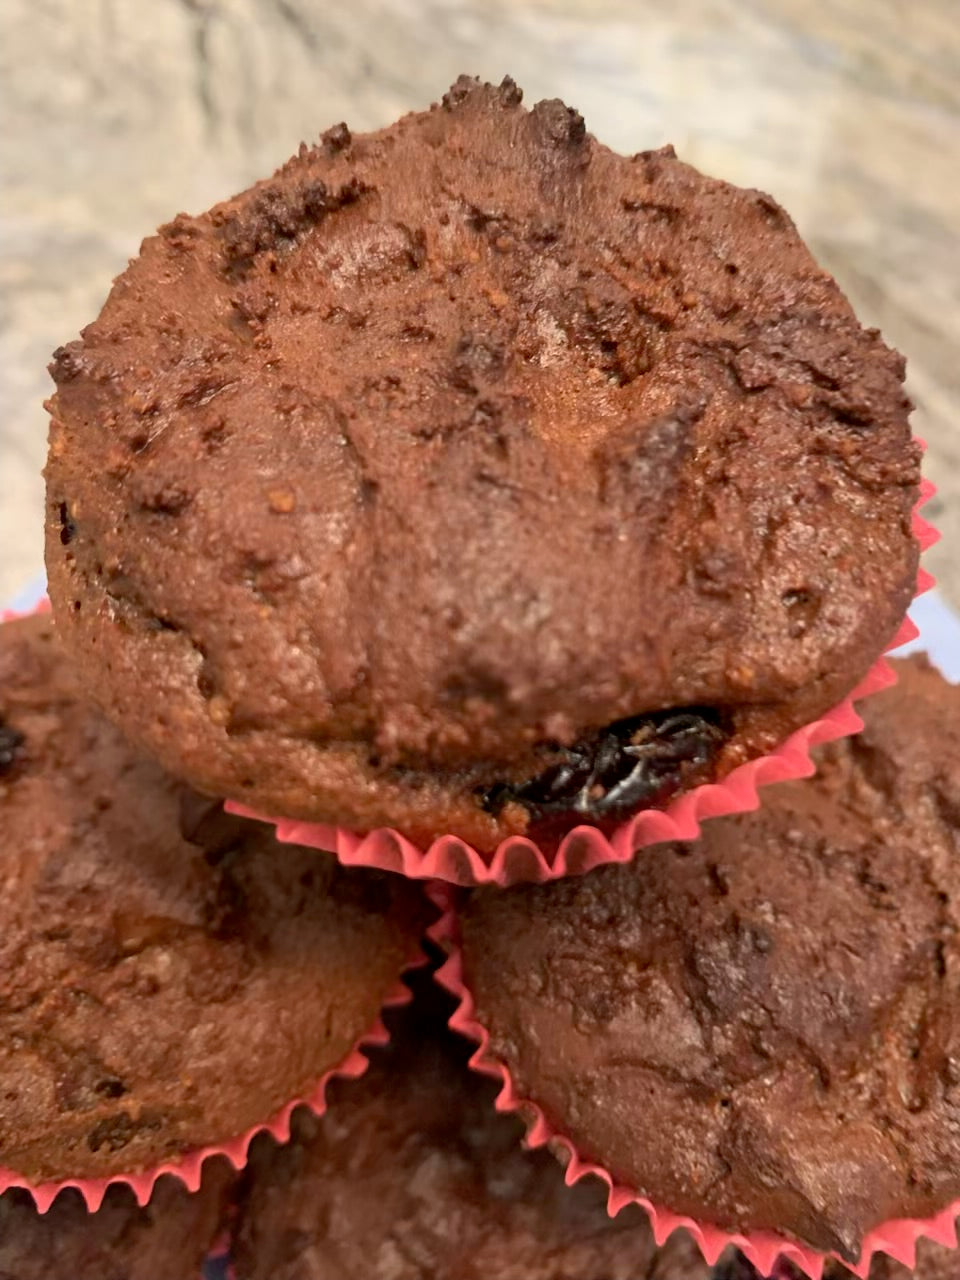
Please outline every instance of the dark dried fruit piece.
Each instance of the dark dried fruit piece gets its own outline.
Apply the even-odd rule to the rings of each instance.
[[[498,784],[482,793],[483,807],[496,814],[510,801],[525,806],[534,821],[568,815],[593,819],[623,817],[640,808],[665,802],[696,772],[711,764],[731,733],[720,712],[696,707],[667,710],[618,721],[590,738],[558,751],[558,762],[528,782]]]
[[[327,130],[322,134],[322,142],[326,150],[331,154],[335,154],[347,148],[352,140],[351,132],[345,121],[341,121]]]
[[[135,1118],[123,1111],[116,1115],[105,1117],[98,1122],[87,1136],[87,1145],[91,1151],[96,1152],[105,1146],[112,1152],[120,1151],[125,1147],[141,1132],[158,1130],[162,1124],[157,1116],[145,1115]]]
[[[480,82],[478,78],[469,76],[462,73],[447,92],[442,97],[442,107],[449,111],[459,106],[480,88]]]
[[[113,1077],[107,1077],[96,1084],[94,1091],[98,1094],[102,1096],[115,1099],[124,1095],[128,1090],[127,1086],[119,1078]]]
[[[586,127],[582,116],[575,110],[568,107],[559,99],[549,99],[536,103],[531,114],[540,124],[547,138],[557,145],[581,146],[586,140]]]
[[[25,739],[23,734],[0,720],[0,778],[12,771]]]
[[[518,106],[522,101],[523,93],[511,76],[506,75],[502,80],[498,89],[498,95],[503,105],[510,107]]]
[[[203,796],[184,786],[180,793],[180,832],[185,840],[202,848],[213,865],[224,854],[238,845],[242,840],[244,832],[244,820],[225,812],[222,801]]]
[[[68,546],[73,540],[76,534],[76,525],[69,513],[68,503],[64,502],[60,502],[58,509],[58,515],[61,528],[60,533],[60,541],[63,546]]]

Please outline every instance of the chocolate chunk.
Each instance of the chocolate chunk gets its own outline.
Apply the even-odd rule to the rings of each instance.
[[[16,763],[25,739],[23,734],[0,720],[0,778],[12,771]]]
[[[534,106],[532,114],[540,123],[546,136],[555,143],[578,146],[584,142],[587,136],[585,122],[579,112],[566,106],[559,98],[540,101]]]
[[[61,502],[58,508],[58,512],[60,524],[60,541],[63,546],[69,546],[76,534],[76,526],[69,513],[68,504],[65,502]]]
[[[135,1121],[124,1111],[116,1115],[99,1121],[90,1132],[87,1142],[90,1150],[95,1153],[105,1146],[112,1152],[118,1152],[128,1145],[135,1134],[141,1129],[158,1127],[158,1122],[149,1123],[142,1120]]]
[[[335,154],[344,150],[349,146],[352,140],[351,132],[345,122],[341,121],[324,132],[322,136],[322,143],[330,153]]]

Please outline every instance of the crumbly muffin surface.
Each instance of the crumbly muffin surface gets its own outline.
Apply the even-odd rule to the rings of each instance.
[[[0,831],[0,1165],[34,1182],[134,1173],[198,1147],[227,1142],[273,1117],[290,1099],[308,1094],[374,1022],[384,997],[415,954],[428,909],[418,886],[397,877],[341,869],[330,855],[276,843],[265,827],[224,817],[219,806],[194,796],[124,741],[103,715],[85,704],[46,618],[33,617],[0,626]]]
[[[390,824],[419,839],[451,830],[486,849],[510,833],[617,820],[762,753],[849,693],[897,629],[914,586],[917,552],[909,521],[919,482],[900,357],[864,328],[773,199],[701,176],[667,149],[622,157],[595,142],[577,113],[552,100],[525,111],[512,81],[495,88],[461,79],[438,106],[369,136],[336,127],[267,180],[199,217],[177,216],[118,279],[99,318],[55,356],[48,482],[48,569],[57,618],[94,694],[123,728],[194,785],[274,813],[367,829]]]
[[[657,1204],[728,1229],[772,1230],[853,1259],[869,1229],[893,1218],[932,1216],[960,1198],[960,687],[948,684],[922,657],[898,663],[899,686],[867,701],[863,734],[823,750],[816,779],[769,788],[759,812],[707,823],[699,843],[658,846],[634,861],[545,887],[476,892],[465,909],[464,973],[497,1056],[510,1067],[520,1097],[531,1098],[582,1153]]]

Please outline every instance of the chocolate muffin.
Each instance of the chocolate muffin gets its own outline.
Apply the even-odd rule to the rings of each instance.
[[[918,554],[910,523],[920,475],[900,357],[861,325],[772,198],[704,177],[665,149],[620,157],[593,140],[578,113],[553,100],[522,109],[519,88],[460,79],[437,107],[367,136],[337,125],[265,181],[198,217],[178,216],[144,244],[83,336],[54,354],[46,550],[54,611],[92,693],[126,732],[199,789],[281,815],[367,830],[388,824],[421,841],[451,831],[487,851],[511,833],[546,839],[584,820],[609,825],[762,754],[849,694],[896,631],[914,587]]]
[[[257,1138],[251,1153],[231,1253],[238,1280],[423,1280],[649,1280],[708,1280],[710,1273],[689,1236],[678,1235],[658,1251],[644,1213],[634,1206],[611,1221],[599,1183],[566,1189],[559,1164],[544,1152],[526,1154],[519,1145],[523,1132],[517,1121],[494,1111],[495,1084],[467,1069],[469,1046],[423,1009],[402,1011],[391,1046],[374,1056],[372,1069],[362,1081],[337,1091],[333,1106],[323,1118],[297,1113],[294,1143],[280,1148],[272,1139]]]
[[[662,1249],[656,1247],[645,1213],[631,1205],[612,1220],[606,1212],[606,1189],[594,1179],[566,1188],[560,1166],[545,1152],[524,1152],[518,1119],[495,1112],[496,1084],[466,1068],[470,1048],[442,1027],[452,1009],[420,985],[417,1006],[397,1014],[392,1045],[373,1054],[373,1067],[364,1081],[345,1087],[334,1085],[335,1105],[322,1119],[298,1112],[292,1143],[282,1147],[266,1136],[256,1139],[244,1178],[231,1249],[237,1280],[423,1280],[628,1280],[761,1280],[740,1252],[730,1248],[714,1268],[706,1265],[688,1233],[676,1232]],[[957,1280],[957,1254],[925,1243],[920,1246],[916,1276],[922,1280]],[[908,1270],[879,1255],[871,1268],[870,1280],[907,1280]],[[849,1271],[839,1263],[827,1265],[826,1280],[851,1280]],[[799,1280],[800,1272],[782,1262],[776,1280]]]
[[[28,1192],[15,1189],[0,1195],[0,1275],[5,1280],[199,1280],[203,1261],[213,1247],[226,1220],[228,1195],[235,1177],[227,1162],[217,1159],[206,1163],[200,1190],[191,1194],[180,1181],[168,1176],[159,1181],[147,1206],[139,1207],[129,1186],[115,1185],[110,1188],[98,1212],[90,1214],[77,1190],[62,1191],[46,1214],[39,1214]]]
[[[670,1209],[728,1229],[774,1231],[853,1260],[867,1231],[891,1218],[932,1216],[960,1198],[960,690],[946,683],[923,657],[897,663],[900,685],[868,702],[863,734],[823,750],[816,779],[771,788],[759,813],[708,822],[698,843],[662,845],[634,865],[605,867],[577,881],[473,895],[463,919],[463,968],[495,1055],[510,1068],[520,1096],[537,1102],[555,1128],[623,1184]]]
[[[428,909],[416,887],[394,877],[339,869],[331,857],[295,847],[278,847],[264,827],[223,817],[210,802],[193,800],[155,764],[131,750],[109,723],[83,703],[46,618],[36,617],[0,626],[0,1144],[0,1165],[33,1182],[128,1174],[178,1157],[189,1150],[234,1139],[316,1085],[375,1020],[385,995],[415,951]]]

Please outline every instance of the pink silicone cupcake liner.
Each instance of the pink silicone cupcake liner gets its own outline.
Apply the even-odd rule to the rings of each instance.
[[[617,1183],[606,1169],[581,1157],[571,1141],[552,1126],[536,1103],[518,1094],[508,1068],[491,1053],[489,1034],[475,1016],[474,1000],[464,980],[454,897],[430,891],[436,905],[445,905],[444,915],[430,931],[431,938],[448,952],[448,958],[436,974],[436,979],[459,1003],[449,1021],[450,1027],[479,1045],[469,1061],[472,1068],[497,1080],[502,1086],[494,1104],[499,1112],[517,1113],[526,1125],[525,1146],[535,1148],[547,1145],[564,1153],[566,1185],[571,1185],[590,1175],[601,1178],[608,1186],[608,1212],[612,1218],[629,1203],[639,1204],[648,1215],[657,1244],[661,1246],[676,1229],[685,1229],[693,1236],[707,1264],[713,1266],[726,1248],[732,1245],[741,1250],[762,1276],[773,1275],[779,1259],[789,1260],[812,1280],[821,1280],[827,1259],[837,1259],[855,1275],[867,1279],[874,1253],[885,1253],[911,1270],[915,1267],[917,1242],[923,1238],[953,1249],[958,1245],[956,1222],[960,1214],[960,1199],[928,1219],[893,1219],[872,1229],[863,1239],[860,1258],[857,1263],[808,1247],[791,1238],[766,1231],[746,1232],[727,1231],[653,1204],[649,1199]]]
[[[79,1190],[91,1212],[98,1210],[109,1187],[117,1183],[130,1185],[140,1206],[145,1206],[150,1199],[157,1180],[164,1174],[174,1175],[192,1192],[198,1191],[205,1161],[216,1156],[225,1156],[238,1172],[246,1164],[251,1143],[259,1133],[268,1132],[280,1143],[289,1142],[291,1117],[297,1107],[306,1106],[318,1117],[326,1111],[326,1090],[331,1081],[338,1078],[356,1079],[363,1075],[370,1064],[363,1050],[386,1045],[390,1037],[380,1015],[372,1027],[360,1037],[347,1055],[334,1067],[324,1073],[310,1093],[289,1102],[268,1120],[252,1127],[239,1137],[192,1151],[179,1160],[166,1162],[143,1172],[126,1175],[34,1183],[12,1170],[0,1168],[0,1194],[11,1188],[23,1188],[31,1194],[40,1213],[45,1213],[62,1190],[72,1186]],[[411,990],[399,979],[383,1001],[383,1009],[400,1007],[409,1003],[412,998]],[[426,956],[421,952],[405,968],[404,972],[427,964]]]
[[[23,610],[4,609],[0,610],[0,623],[4,623],[10,621],[20,618],[32,616],[36,614],[47,614],[51,612],[51,606],[48,598],[44,597],[31,609]]]
[[[228,812],[274,825],[278,840],[330,851],[345,865],[378,868],[417,878],[440,880],[463,886],[543,882],[585,872],[604,863],[630,861],[640,848],[663,842],[696,839],[702,820],[758,808],[758,787],[809,776],[815,771],[810,752],[820,744],[857,733],[864,727],[853,703],[890,686],[895,678],[889,665],[882,657],[846,699],[819,719],[793,733],[776,751],[735,768],[722,782],[700,785],[663,808],[641,810],[609,835],[587,824],[572,829],[555,848],[542,848],[530,838],[515,836],[502,841],[493,853],[483,854],[453,834],[444,835],[422,848],[392,828],[380,828],[361,835],[339,826],[267,817],[237,802],[226,802]],[[913,530],[922,551],[940,536],[919,512],[936,490],[931,482],[924,480],[913,516]],[[916,627],[907,617],[888,647],[888,651],[917,638]],[[934,582],[929,572],[919,569],[916,594],[926,592]]]

